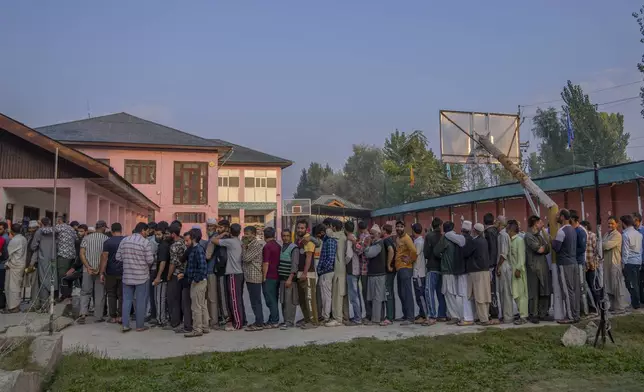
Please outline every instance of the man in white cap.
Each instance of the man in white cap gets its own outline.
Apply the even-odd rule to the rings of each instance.
[[[387,250],[385,248],[380,227],[375,223],[370,230],[371,236],[366,238],[364,254],[368,261],[367,268],[367,295],[365,299],[366,303],[371,305],[371,309],[370,313],[371,319],[365,323],[378,324],[383,321],[383,316],[382,312],[386,299],[386,284],[387,262]]]
[[[489,274],[489,270],[491,265],[488,248],[488,244],[484,236],[485,227],[480,223],[476,223],[472,235],[464,232],[466,240],[466,245],[464,249],[464,254],[468,279],[468,300],[475,303],[476,313],[480,324],[484,326],[493,324],[498,324],[498,319],[490,323],[489,316],[489,306],[491,302],[491,288]]]

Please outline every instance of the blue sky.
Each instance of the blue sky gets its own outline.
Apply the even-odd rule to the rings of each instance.
[[[316,160],[340,169],[355,143],[381,144],[392,130],[424,130],[433,148],[438,151],[438,109],[516,112],[517,105],[556,99],[567,79],[583,85],[588,92],[642,79],[635,66],[644,51],[637,26],[631,14],[642,2],[627,0],[608,2],[599,0],[458,2],[412,1],[202,1],[174,2],[157,0],[119,1],[22,1],[6,2],[0,15],[0,111],[33,127],[87,117],[88,102],[94,116],[124,111],[202,136],[224,139],[296,161],[284,174],[283,197],[289,197],[295,189],[301,168]],[[638,99],[605,107],[626,114],[626,128],[635,139],[629,152],[632,158],[644,159],[644,128]],[[600,103],[638,95],[638,84],[591,94],[593,101]],[[530,139],[530,120],[522,128],[522,141]],[[533,115],[535,107],[527,107],[524,115]]]

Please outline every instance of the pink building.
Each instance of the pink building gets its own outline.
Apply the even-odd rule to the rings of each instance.
[[[281,186],[282,170],[291,165],[291,161],[217,139],[206,139],[124,113],[110,115],[37,128],[38,132],[78,150],[109,166],[160,207],[158,212],[151,213],[149,219],[157,221],[171,221],[177,219],[188,225],[204,224],[208,217],[225,217],[233,222],[248,225],[281,227]]]
[[[132,228],[138,221],[146,221],[148,216],[160,207],[134,187],[109,166],[97,161],[75,149],[57,142],[12,119],[0,114],[0,205],[2,217],[13,222],[20,221],[25,217],[35,220],[45,216],[52,218],[57,214],[65,215],[71,219],[87,223],[92,226],[100,219],[110,222],[120,221],[127,228]],[[56,208],[53,204],[53,197],[56,148],[58,151],[58,179],[56,183],[57,195]]]

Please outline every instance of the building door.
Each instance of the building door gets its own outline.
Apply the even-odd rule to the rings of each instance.
[[[30,221],[31,220],[38,220],[40,219],[39,212],[39,208],[28,206],[24,206],[23,213],[23,217],[28,217]]]

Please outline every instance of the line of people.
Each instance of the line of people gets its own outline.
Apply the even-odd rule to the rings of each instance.
[[[49,294],[49,276],[54,275],[60,301],[71,295],[70,282],[81,280],[80,324],[85,323],[93,301],[96,320],[122,324],[123,332],[131,331],[130,318],[135,317],[136,330],[143,331],[153,325],[195,338],[213,329],[258,331],[262,329],[374,324],[386,326],[398,321],[403,325],[443,322],[460,325],[537,322],[554,319],[561,323],[573,323],[600,310],[602,287],[613,312],[625,312],[627,291],[634,309],[640,306],[642,243],[641,215],[637,214],[621,216],[622,232],[617,231],[617,219],[609,218],[609,230],[601,243],[576,211],[560,210],[560,227],[552,239],[539,216],[529,217],[527,230],[523,233],[517,221],[485,214],[483,224],[463,220],[461,234],[454,232],[454,223],[434,218],[425,234],[420,223],[412,224],[408,235],[404,221],[368,228],[366,222],[343,222],[330,218],[310,229],[307,219],[298,220],[293,234],[287,227],[278,234],[272,226],[265,229],[261,241],[254,226],[245,227],[222,220],[208,219],[205,237],[197,226],[183,233],[181,222],[138,223],[130,236],[124,236],[121,224],[98,221],[92,229],[59,218],[53,227],[47,218],[30,223],[26,232],[16,223],[3,242],[7,253],[6,274],[7,311],[18,312],[24,280],[39,276],[32,298],[39,306],[45,304]],[[255,322],[247,324],[244,301],[245,285]],[[396,319],[396,294],[401,302],[402,318]],[[304,319],[296,322],[296,311],[299,306]],[[265,320],[263,301],[269,311]]]

